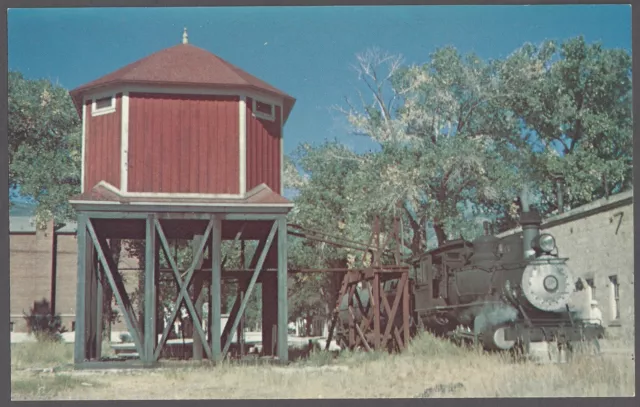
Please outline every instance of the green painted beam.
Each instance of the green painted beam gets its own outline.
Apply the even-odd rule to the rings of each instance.
[[[278,306],[277,311],[278,316],[277,349],[278,360],[284,363],[288,361],[288,320],[287,297],[287,220],[284,215],[277,220],[278,230],[278,235],[277,246],[278,250],[277,293],[277,302]]]
[[[96,290],[95,309],[95,324],[96,322],[95,331],[95,358],[100,359],[102,355],[102,340],[103,328],[102,324],[103,316],[102,308],[103,304],[103,287],[101,279],[101,270],[100,266],[94,263],[95,265],[95,286]]]
[[[77,260],[77,277],[76,300],[76,317],[75,332],[74,355],[74,363],[78,364],[84,362],[86,358],[86,336],[85,327],[86,305],[86,280],[87,258],[87,231],[86,226],[88,217],[84,214],[79,212],[77,219],[77,245],[78,249]]]
[[[146,219],[145,254],[144,289],[144,353],[140,355],[145,363],[151,363],[155,361],[154,356],[156,338],[156,292],[157,288],[155,283],[157,270],[156,257],[157,236],[155,224],[155,215],[148,215]]]
[[[209,292],[210,315],[209,319],[210,345],[212,352],[211,360],[215,362],[222,360],[221,343],[221,291],[222,235],[222,226],[220,217],[213,215],[212,219],[213,225],[211,244],[211,257],[212,261],[211,280]]]

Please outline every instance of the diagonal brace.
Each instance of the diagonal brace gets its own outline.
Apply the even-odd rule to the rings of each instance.
[[[212,358],[211,349],[205,335],[202,325],[198,320],[196,311],[192,301],[187,292],[188,288],[207,242],[213,226],[213,219],[209,221],[207,228],[193,257],[192,263],[188,270],[184,281],[180,276],[178,267],[173,258],[169,255],[170,251],[169,245],[163,230],[159,221],[155,219],[157,233],[168,261],[172,269],[180,289],[176,304],[177,305],[174,309],[169,319],[169,323],[165,327],[161,339],[156,348],[154,354],[154,359],[157,359],[168,337],[169,330],[174,323],[183,301],[186,305],[193,321],[193,325],[201,339],[205,351],[208,357]]]
[[[278,228],[278,223],[274,221],[265,244],[257,263],[256,267],[248,286],[247,285],[246,293],[243,299],[237,314],[234,319],[233,325],[229,331],[234,332],[239,324],[241,317],[244,312],[256,281],[264,263],[267,254],[269,250]],[[232,336],[229,335],[222,351],[222,355],[226,355],[231,343]]]
[[[88,219],[86,226],[93,242],[94,247],[101,263],[103,267],[103,271],[107,278],[116,298],[119,307],[124,317],[126,325],[133,337],[135,345],[139,355],[143,355],[143,351],[142,342],[140,336],[140,328],[133,314],[132,307],[123,284],[120,279],[116,281],[113,274],[112,270],[117,270],[117,265],[115,265],[112,257],[105,255],[107,246],[103,239],[99,238],[90,219]]]

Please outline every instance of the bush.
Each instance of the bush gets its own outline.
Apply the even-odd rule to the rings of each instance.
[[[52,315],[49,302],[45,299],[42,300],[34,302],[34,306],[30,310],[29,314],[25,313],[24,318],[26,321],[29,332],[34,335],[37,341],[41,342],[45,341],[50,342],[60,342],[62,339],[62,334],[68,331],[62,324],[61,317],[58,315]]]

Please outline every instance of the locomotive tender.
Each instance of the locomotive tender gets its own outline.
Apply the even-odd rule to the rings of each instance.
[[[557,341],[558,346],[571,347],[571,342],[592,341],[604,336],[604,329],[599,323],[580,319],[569,307],[569,300],[580,285],[567,264],[567,258],[561,258],[554,238],[550,233],[540,233],[541,218],[538,212],[526,208],[521,214],[522,233],[500,238],[490,235],[485,222],[485,234],[472,242],[461,240],[450,241],[412,261],[413,273],[411,280],[411,312],[414,325],[412,331],[416,332],[418,326],[437,335],[479,341],[486,350],[506,351],[518,348],[528,349],[528,343]],[[341,312],[342,327],[347,329],[349,321],[346,312]],[[383,288],[389,299],[394,281]],[[344,297],[341,311],[346,311],[347,296]],[[368,300],[364,289],[360,296]]]

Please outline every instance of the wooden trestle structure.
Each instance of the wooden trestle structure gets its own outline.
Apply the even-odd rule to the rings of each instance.
[[[104,284],[108,284],[113,291],[119,310],[130,333],[141,361],[146,366],[155,364],[161,356],[172,326],[184,302],[193,324],[193,359],[217,362],[228,356],[234,332],[238,331],[238,342],[242,340],[241,322],[250,297],[256,284],[262,284],[262,346],[264,356],[276,354],[279,361],[288,361],[287,268],[287,234],[362,251],[361,264],[369,263],[367,267],[355,269],[290,269],[289,273],[337,273],[343,277],[332,316],[327,347],[336,334],[341,302],[348,293],[349,334],[340,336],[342,347],[372,349],[404,349],[410,340],[410,289],[407,266],[401,265],[399,223],[395,218],[393,232],[387,234],[385,243],[380,243],[380,220],[376,218],[368,244],[329,237],[325,234],[285,223],[289,207],[261,207],[252,212],[250,207],[182,206],[166,204],[107,205],[103,202],[75,202],[78,215],[78,260],[76,336],[74,358],[77,367],[101,361],[102,325],[102,293]],[[110,240],[136,239],[144,241],[144,317],[141,322],[137,318],[117,265],[111,256]],[[234,245],[250,240],[258,241],[257,248],[246,269],[226,270],[221,248],[222,240],[232,240]],[[178,288],[176,306],[161,332],[163,318],[158,315],[159,293],[159,277],[162,272],[171,274]],[[225,327],[221,326],[221,283],[229,278],[238,282],[238,293]],[[187,270],[180,270],[171,253],[169,242],[177,239],[191,241],[194,252],[192,263]],[[206,328],[201,313],[204,301],[204,287],[208,287],[209,319]],[[369,302],[364,305],[355,289],[359,284],[369,290]],[[161,250],[170,268],[160,269]],[[396,240],[395,253],[386,249],[392,237]],[[384,254],[390,254],[394,264],[384,265]],[[390,280],[398,281],[395,286],[383,288]],[[356,320],[357,310],[361,316],[360,322]]]
[[[238,208],[221,206],[131,205],[113,205],[86,202],[75,205],[78,215],[78,259],[77,300],[74,361],[77,367],[101,360],[102,326],[102,287],[106,282],[112,289],[119,309],[133,340],[138,354],[144,365],[153,365],[159,358],[183,300],[194,326],[194,359],[202,359],[202,349],[209,360],[214,362],[221,361],[228,353],[234,332],[238,327],[252,291],[257,283],[262,284],[263,350],[268,356],[275,347],[278,360],[286,362],[288,358],[286,242],[287,230],[286,217],[289,207],[253,208]],[[109,244],[112,239],[144,239],[144,316],[142,324],[136,317],[130,298],[125,289],[123,279],[112,257]],[[175,308],[158,341],[162,318],[157,315],[160,250],[170,265],[170,269],[179,290]],[[247,270],[223,271],[224,263],[221,247],[223,240],[232,240],[236,243],[249,240],[258,241],[258,246]],[[223,279],[234,279],[239,282],[240,291],[225,330],[221,325],[221,284]],[[195,249],[192,263],[186,271],[180,270],[172,257],[169,242],[175,239],[191,240]],[[206,335],[200,313],[203,303],[202,288],[208,286],[209,324]],[[193,297],[187,292],[192,285],[195,289]],[[271,334],[274,328],[278,335]]]
[[[384,242],[381,242],[381,219],[376,215],[372,227],[372,232],[367,244],[331,237],[327,240],[325,233],[314,231],[303,231],[298,227],[290,228],[290,234],[310,239],[322,241],[340,247],[347,247],[362,252],[359,261],[361,265],[368,263],[368,267],[345,269],[311,269],[289,270],[294,273],[336,273],[342,277],[336,303],[331,315],[331,321],[325,350],[329,349],[331,341],[335,338],[339,346],[353,350],[359,348],[367,351],[387,349],[400,351],[408,345],[411,335],[411,291],[409,275],[409,266],[402,264],[401,248],[404,243],[399,219],[394,217],[392,230],[386,234]],[[341,311],[348,314],[348,326],[347,333],[336,334],[336,330],[342,331],[339,324]],[[368,301],[363,301],[358,292],[358,287],[368,290]],[[387,262],[383,254],[392,254],[392,260]],[[347,306],[344,310],[344,297],[347,296]],[[390,251],[391,242],[395,243]]]

